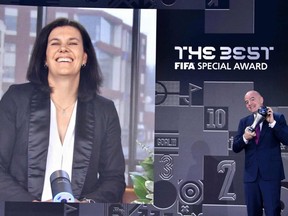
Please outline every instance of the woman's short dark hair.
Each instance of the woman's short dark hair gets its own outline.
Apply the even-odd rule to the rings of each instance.
[[[84,98],[94,93],[99,93],[102,82],[102,75],[96,55],[91,39],[88,33],[84,27],[79,23],[75,21],[64,18],[58,18],[44,27],[40,32],[36,39],[29,64],[27,74],[27,79],[31,82],[35,84],[41,85],[45,89],[51,91],[48,81],[48,70],[45,65],[46,59],[46,50],[49,36],[52,30],[58,27],[66,26],[70,26],[78,29],[82,37],[83,43],[84,51],[87,55],[87,61],[86,66],[81,67],[80,80],[78,92],[78,97]]]

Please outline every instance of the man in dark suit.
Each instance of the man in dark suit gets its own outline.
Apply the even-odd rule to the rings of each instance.
[[[288,127],[284,115],[280,114],[274,113],[271,107],[267,107],[267,115],[265,120],[260,125],[260,137],[256,139],[256,131],[251,132],[248,128],[254,121],[254,117],[261,106],[263,106],[264,99],[258,91],[251,90],[245,94],[244,99],[246,107],[252,114],[240,120],[237,134],[234,139],[233,147],[233,151],[237,153],[243,150],[245,151],[245,164],[244,179],[245,193],[248,216],[262,216],[264,207],[266,216],[279,216],[281,212],[280,191],[281,193],[281,181],[285,178],[281,154],[280,143],[288,146]]]

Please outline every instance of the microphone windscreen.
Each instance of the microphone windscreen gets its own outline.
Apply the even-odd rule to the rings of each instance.
[[[68,173],[63,170],[56,170],[58,171],[54,171],[50,176],[50,180],[52,193],[54,203],[55,202],[61,202],[65,203],[70,202],[74,202],[74,198],[71,185],[70,180]]]

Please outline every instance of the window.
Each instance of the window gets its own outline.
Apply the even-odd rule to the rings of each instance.
[[[104,84],[105,88],[107,88],[113,90],[117,90],[116,86],[113,86],[113,56],[101,50],[99,50],[97,51],[98,55],[97,55],[99,63],[101,66],[101,70],[103,74],[104,80]]]
[[[28,59],[27,64],[29,64],[29,63],[31,56],[33,48],[33,45],[35,44],[30,44],[29,46]]]
[[[76,20],[78,20],[85,28],[89,34],[91,38],[92,41],[94,42],[98,40],[99,40],[100,19],[101,18],[95,15],[91,15],[79,14],[80,15],[76,15]]]
[[[4,52],[0,56],[3,60],[2,62],[0,59],[0,72],[2,75],[2,79],[0,79],[0,96],[2,96],[1,92],[4,93],[8,88],[12,84],[17,83],[21,83],[26,82],[26,72],[28,65],[28,61],[31,51],[31,44],[34,44],[36,34],[37,12],[37,7],[25,6],[20,6],[0,5],[1,10],[0,11],[0,17],[3,17],[4,28],[1,27],[1,31],[4,31],[5,36],[0,40],[4,43],[0,45],[0,49]],[[21,25],[18,25],[18,20],[21,20]]]
[[[56,18],[60,18],[62,17],[65,18],[63,17],[68,18],[68,13],[62,12],[56,12],[55,17]]]
[[[100,33],[100,41],[104,42],[108,44],[112,44],[111,37],[112,26],[111,25],[105,18],[101,18]]]
[[[37,12],[36,10],[32,10],[31,12],[30,10],[30,36],[35,37],[36,37],[36,33],[37,19]]]
[[[9,82],[13,83],[15,80],[15,76],[16,58],[16,44],[12,43],[5,43],[4,46],[4,60],[3,67],[4,65],[3,81]]]
[[[17,22],[18,10],[15,8],[5,8],[5,23],[7,32],[6,32],[7,34],[16,35],[17,29]]]
[[[146,38],[141,38],[140,51],[140,58],[145,60],[146,54]]]

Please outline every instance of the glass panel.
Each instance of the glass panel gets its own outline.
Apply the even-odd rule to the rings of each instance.
[[[31,12],[30,10],[30,36],[34,36],[34,37],[36,36],[37,22],[37,12],[36,10],[32,10]]]
[[[4,5],[0,5],[0,41],[1,39],[0,48],[0,75],[1,79],[0,90],[0,97],[6,91],[11,84],[17,83],[21,83],[26,82],[26,72],[28,65],[28,59],[30,55],[32,45],[34,44],[36,33],[37,7],[29,6],[20,6]],[[21,25],[17,24],[21,23]]]
[[[105,18],[101,17],[101,23],[100,40],[101,41],[105,43],[113,45],[111,42],[111,35],[112,33],[111,34],[112,25],[114,24],[110,24]]]
[[[139,67],[140,77],[139,84],[138,107],[139,111],[138,122],[138,129],[137,138],[141,145],[137,145],[137,159],[142,160],[149,155],[147,151],[154,151],[154,119],[155,107],[154,103],[155,99],[155,69],[156,37],[156,9],[146,9],[141,11],[140,30],[141,33],[140,38],[140,51],[139,55],[140,61]]]
[[[15,76],[16,58],[16,44],[14,43],[5,43],[4,46],[4,60],[3,65],[4,71],[2,76],[2,80],[5,82],[12,83],[15,81]]]
[[[14,7],[15,8],[6,7],[5,10],[4,22],[6,26],[7,33],[15,35],[17,31],[17,21],[18,13],[18,9]]]
[[[127,163],[127,170],[133,170],[139,161],[148,155],[137,142],[131,144],[137,153],[135,158],[129,158],[129,142],[130,124],[131,78],[132,26],[133,9],[110,9],[78,8],[48,7],[45,18],[47,23],[59,17],[65,17],[76,20],[83,24],[91,36],[104,77],[104,84],[101,90],[102,95],[113,100],[116,106],[119,115],[122,131],[122,141],[124,153]],[[27,6],[0,5],[0,98],[11,84],[26,82],[26,71],[28,67],[28,61],[30,57],[36,34],[37,12],[37,7]],[[138,104],[138,127],[137,140],[146,146],[153,148],[154,128],[154,100],[155,70],[156,10],[146,10],[142,10],[141,23],[139,75]],[[130,182],[126,173],[127,183]]]
[[[0,98],[1,98],[3,94],[2,85],[2,81],[3,83],[2,79],[4,71],[4,65],[3,67],[4,61],[4,42],[6,27],[4,24],[3,20],[0,19]]]
[[[56,12],[55,18],[61,18],[59,17],[68,18],[68,14],[60,11],[58,12]]]
[[[82,14],[76,14],[75,17],[75,19],[79,21],[86,29],[88,32],[90,36],[92,41],[95,42],[100,39],[99,35],[100,23],[100,18],[99,16]]]

